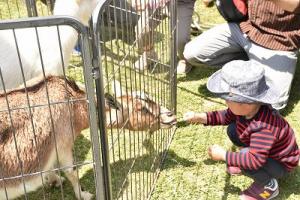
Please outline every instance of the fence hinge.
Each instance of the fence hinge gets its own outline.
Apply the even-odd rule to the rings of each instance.
[[[92,69],[92,73],[91,74],[93,79],[99,79],[100,77],[100,72],[99,67],[93,67]]]

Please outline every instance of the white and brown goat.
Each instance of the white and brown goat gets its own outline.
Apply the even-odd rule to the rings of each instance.
[[[9,30],[0,30],[0,67],[4,84],[6,89],[13,89],[24,83],[23,78],[23,74],[26,81],[43,74],[43,65],[46,75],[63,75],[63,68],[68,66],[70,58],[78,37],[77,31],[69,26],[59,26],[59,33],[56,26],[51,26],[49,27],[29,28]],[[96,7],[98,0],[56,0],[54,7],[53,14],[57,16],[62,15],[67,15],[76,18],[85,25],[88,25],[88,21],[94,8]],[[0,90],[3,89],[3,85],[0,81]]]
[[[26,192],[34,191],[45,183],[56,183],[60,184],[62,179],[52,171],[59,162],[59,167],[63,168],[66,176],[72,184],[77,199],[81,199],[88,200],[92,198],[92,194],[81,190],[76,170],[73,169],[73,156],[72,151],[74,143],[74,139],[80,134],[82,130],[88,128],[89,124],[89,120],[88,105],[86,100],[86,93],[78,88],[75,82],[66,80],[64,78],[55,76],[49,76],[44,80],[36,83],[26,88],[31,109],[27,107],[28,101],[27,96],[24,88],[14,90],[10,91],[5,94],[0,94],[0,199],[13,199],[24,194],[24,184],[25,182]],[[107,96],[105,107],[107,113],[119,113],[114,116],[108,118],[106,126],[120,127],[124,127],[131,130],[156,130],[160,128],[162,123],[166,128],[172,126],[176,120],[175,116],[164,110],[165,114],[161,114],[161,107],[151,100],[145,100],[128,95],[119,97],[115,100],[111,96]],[[118,100],[122,99],[129,104],[122,107]],[[43,179],[38,175],[33,175],[41,171],[45,171],[50,173],[43,173]]]

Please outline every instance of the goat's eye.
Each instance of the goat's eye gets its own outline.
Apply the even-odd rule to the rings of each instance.
[[[145,113],[150,113],[150,112],[146,107],[142,107],[142,112]]]

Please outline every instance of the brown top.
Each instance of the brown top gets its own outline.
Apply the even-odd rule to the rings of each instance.
[[[260,45],[270,49],[288,51],[294,51],[300,48],[300,15],[285,11],[274,4],[273,2],[264,0],[248,0],[248,10],[249,20],[240,23],[240,27],[243,33],[246,33],[252,41]]]

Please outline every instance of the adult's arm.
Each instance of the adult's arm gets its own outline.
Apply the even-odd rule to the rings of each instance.
[[[278,6],[287,11],[296,13],[300,13],[300,0],[268,0],[271,1]]]

